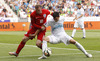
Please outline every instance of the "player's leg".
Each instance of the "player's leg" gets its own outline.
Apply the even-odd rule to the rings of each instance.
[[[90,57],[88,58],[92,57],[92,55],[88,53],[87,52],[82,45],[73,39],[69,39],[71,40],[69,41],[72,45],[73,44],[80,50],[88,57]]]
[[[47,47],[47,41],[43,41],[42,46],[42,56],[37,59],[46,59],[47,58],[44,53],[44,52]]]
[[[49,42],[50,41],[48,37],[44,37],[43,40],[42,48],[42,52],[44,52],[47,47],[47,42]]]
[[[46,57],[44,54],[44,52],[47,47],[47,42],[51,43],[52,44],[56,44],[61,40],[57,40],[60,39],[55,37],[56,36],[51,35],[47,37],[45,37],[44,36],[43,41],[42,50],[43,56],[42,56],[37,59],[45,59]]]
[[[42,49],[42,41],[39,39],[37,39],[36,44],[37,47],[41,49]]]
[[[36,41],[37,48],[38,46],[41,50],[42,48],[42,54],[44,52],[46,45],[47,47],[47,42],[45,41],[43,41],[43,39],[45,35],[45,31],[40,31],[37,36],[37,43]],[[46,59],[47,57],[43,54],[42,56],[37,59]]]
[[[47,58],[44,53],[44,52],[47,47],[47,41],[49,41],[49,38],[48,37],[44,37],[43,39],[42,46],[42,53],[43,55],[37,59],[46,59]]]
[[[86,38],[86,33],[85,28],[82,28],[83,32],[83,39]]]
[[[10,55],[13,55],[17,57],[20,52],[25,45],[26,43],[29,39],[34,39],[32,38],[33,37],[29,38],[29,34],[31,34],[35,33],[33,29],[32,28],[26,33],[28,34],[24,34],[26,35],[22,38],[22,40],[19,45],[16,51],[17,52],[9,52]]]
[[[49,38],[48,37],[44,37],[43,42],[42,48],[42,52],[44,52],[47,47],[47,42],[49,42]]]
[[[26,43],[29,39],[29,37],[25,36],[23,38],[16,51],[17,54],[19,54],[19,53],[23,47],[24,47]]]
[[[92,55],[87,53],[83,46],[72,38],[68,35],[66,33],[65,37],[63,34],[63,37],[61,39],[62,42],[67,45],[69,44],[73,44],[80,50],[88,57],[92,57]]]
[[[76,20],[74,26],[74,28],[72,34],[71,38],[72,37],[73,38],[76,32],[76,28],[78,28],[78,24]]]
[[[42,42],[45,35],[45,31],[46,33],[45,29],[44,31],[40,31],[37,36],[36,46],[40,48],[41,50],[42,48]]]
[[[86,32],[84,26],[84,22],[83,20],[80,24],[80,27],[83,31],[83,38],[87,37],[86,36]]]
[[[43,41],[44,35],[45,37],[45,31],[40,31],[37,36],[37,43],[36,41],[37,48],[38,46],[41,50],[42,48],[42,53],[45,52],[43,51],[46,46],[47,46],[47,42],[45,41]],[[37,59],[46,59],[47,57],[43,54],[42,56]],[[42,43],[43,42],[43,45]],[[44,47],[44,48],[43,49],[43,47]]]
[[[76,28],[74,28],[72,34],[71,38],[72,37],[73,38],[76,32]]]
[[[52,35],[46,37],[44,37],[43,42],[43,46],[42,44],[43,53],[47,47],[47,42],[51,43],[52,44],[56,44],[60,42],[59,38],[56,37]]]
[[[86,36],[86,32],[84,26],[84,21],[81,20],[79,23],[79,27],[80,27],[82,31],[83,29],[83,38],[87,37]]]
[[[17,49],[16,52],[9,52],[10,55],[13,55],[17,57],[20,52],[25,45],[26,43],[29,39],[28,37],[24,36]]]

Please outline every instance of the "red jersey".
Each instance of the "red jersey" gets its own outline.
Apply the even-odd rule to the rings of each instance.
[[[42,13],[41,14],[37,14],[36,11],[32,12],[31,15],[31,22],[33,29],[34,27],[37,28],[41,29],[41,27],[46,21],[47,16],[50,14],[49,10],[43,9],[42,8]]]

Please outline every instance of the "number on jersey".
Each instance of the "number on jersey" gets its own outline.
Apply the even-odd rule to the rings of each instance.
[[[43,19],[39,21],[41,22],[39,23],[43,23]]]

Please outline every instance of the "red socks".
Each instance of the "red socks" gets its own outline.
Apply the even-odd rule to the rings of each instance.
[[[21,41],[21,42],[18,47],[16,51],[16,52],[18,55],[24,46],[25,44],[25,42]]]
[[[25,45],[26,43],[22,41],[21,42],[18,47],[16,51],[17,54],[19,54],[22,49]],[[42,43],[41,46],[38,48],[42,49]]]

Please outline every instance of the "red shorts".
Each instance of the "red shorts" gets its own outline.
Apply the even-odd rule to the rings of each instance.
[[[37,36],[37,39],[43,41],[43,38],[45,35],[46,30],[42,31],[40,31]],[[29,30],[28,31],[25,35],[25,36],[29,37],[29,34],[34,34],[35,33],[37,29],[36,28],[32,28]],[[30,38],[32,41],[33,38],[34,37]]]

